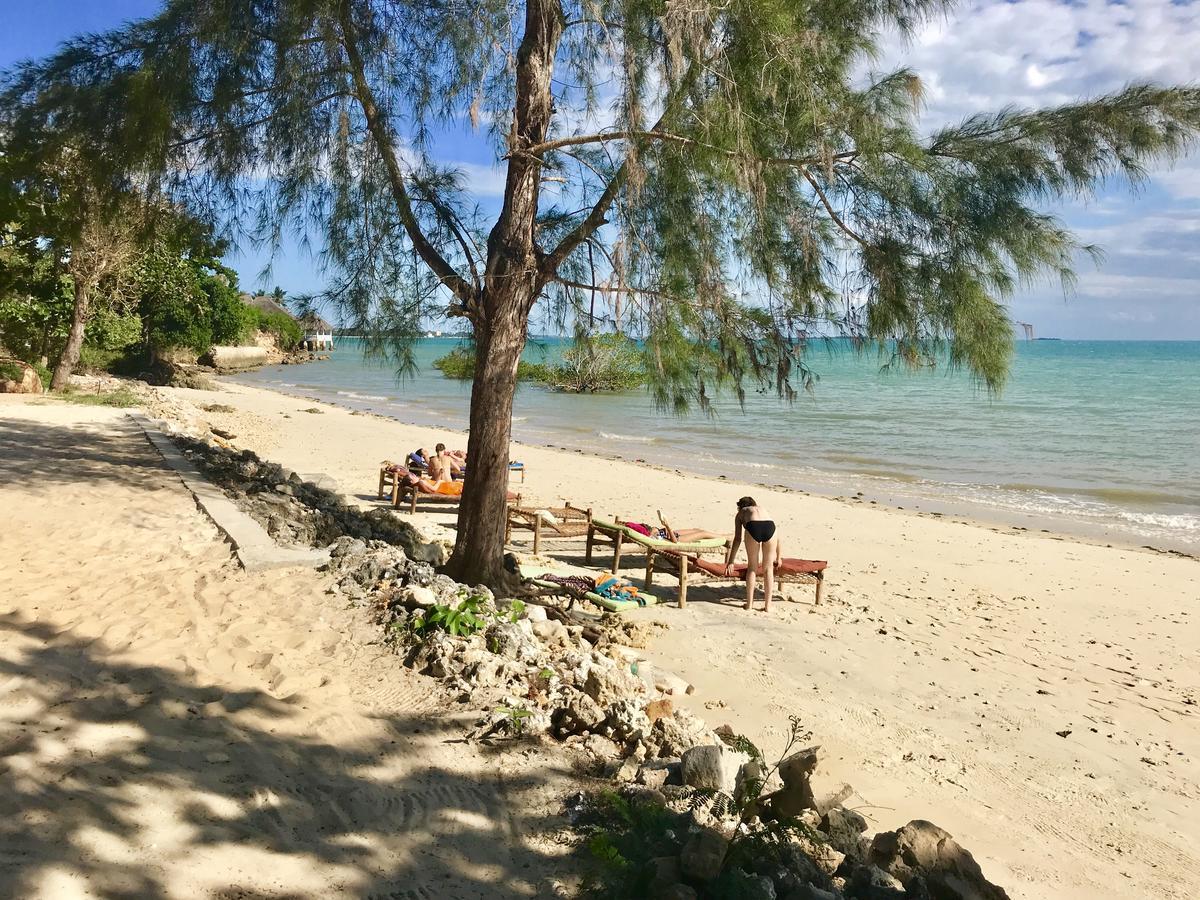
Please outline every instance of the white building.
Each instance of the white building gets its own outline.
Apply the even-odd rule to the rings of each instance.
[[[310,351],[327,351],[333,349],[333,326],[315,313],[311,313],[297,320],[304,331],[303,345]]]

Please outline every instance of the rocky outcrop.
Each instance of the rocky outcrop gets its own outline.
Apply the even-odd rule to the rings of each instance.
[[[43,392],[43,385],[40,377],[33,367],[22,361],[11,358],[0,358],[0,393],[39,394]]]
[[[926,821],[913,820],[899,830],[877,834],[871,843],[869,854],[870,862],[893,877],[904,886],[906,893],[923,893],[937,900],[1008,900],[1007,892],[987,880],[972,855],[958,844],[948,832]]]

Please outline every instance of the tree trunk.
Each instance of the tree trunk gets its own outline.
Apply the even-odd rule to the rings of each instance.
[[[529,316],[544,283],[535,236],[541,174],[541,162],[524,150],[545,140],[553,112],[551,81],[555,54],[565,25],[559,0],[527,0],[524,32],[517,56],[514,116],[509,137],[510,152],[502,210],[488,238],[484,285],[473,317],[477,353],[471,403],[467,475],[460,508],[455,549],[448,568],[453,577],[466,583],[505,584],[503,561],[511,418],[518,362],[526,340]]]
[[[500,314],[495,319],[477,326],[475,335],[477,359],[471,398],[467,473],[459,512],[455,548],[447,571],[457,580],[470,584],[503,585],[506,575],[503,564],[510,454],[511,422],[517,368],[526,339],[527,315],[519,312],[528,309],[528,303],[521,297],[495,297],[494,301]]]
[[[75,280],[74,303],[72,323],[66,344],[53,374],[50,387],[56,391],[63,389],[69,382],[69,378],[80,358],[91,297],[91,285],[87,279],[77,276]]]

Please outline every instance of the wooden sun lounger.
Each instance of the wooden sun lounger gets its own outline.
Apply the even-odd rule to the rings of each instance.
[[[593,517],[589,531],[586,560],[590,565],[594,546],[598,543],[612,543],[614,550],[611,570],[615,575],[619,569],[623,551],[626,546],[641,547],[647,551],[647,570],[646,589],[650,588],[654,556],[660,554],[686,559],[691,554],[700,555],[726,550],[727,542],[723,539],[716,538],[688,543],[676,542],[649,537],[615,521],[598,520]],[[679,565],[679,583],[678,606],[682,608],[686,605],[688,566],[681,561]]]
[[[685,606],[689,574],[700,576],[701,581],[745,581],[749,566],[744,563],[735,564],[733,575],[726,575],[723,562],[716,562],[665,548],[647,549],[647,562],[645,586],[648,591],[651,587],[656,556],[669,557],[673,569],[679,571],[679,606]],[[776,583],[815,583],[815,604],[820,603],[823,590],[824,572],[828,565],[827,561],[807,560],[795,558],[784,558],[777,560],[774,576]]]
[[[436,502],[457,504],[461,500],[461,495],[450,495],[431,493],[420,490],[408,481],[409,469],[384,461],[380,468],[377,497],[383,499],[386,491],[390,494],[392,508],[399,508],[403,499],[409,502],[410,512],[415,514],[418,499],[423,498]],[[520,506],[520,495],[509,491],[508,500]],[[510,473],[518,470],[510,467]],[[522,480],[524,476],[522,467]]]
[[[505,544],[511,543],[513,530],[521,529],[533,531],[533,551],[535,555],[539,553],[543,534],[548,537],[563,538],[583,537],[589,533],[592,517],[592,510],[575,507],[566,500],[563,507],[522,507],[519,502],[509,507],[506,522]],[[553,522],[547,521],[540,513],[544,511],[551,514],[557,521]]]

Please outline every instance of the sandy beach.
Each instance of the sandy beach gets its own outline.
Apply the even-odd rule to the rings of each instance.
[[[529,761],[526,751],[455,743],[479,712],[450,705],[432,680],[410,672],[378,642],[378,628],[326,595],[323,576],[295,569],[248,575],[232,563],[229,548],[125,412],[4,396],[0,408],[0,886],[0,896],[57,900],[100,898],[397,897],[407,900],[544,896],[561,850],[542,835],[560,823],[561,796],[573,786],[561,757]]]
[[[1200,728],[1199,564],[1196,560],[1078,541],[689,475],[551,448],[518,446],[529,476],[517,489],[530,504],[556,504],[564,498],[602,513],[649,520],[660,507],[676,526],[729,530],[736,497],[752,492],[779,522],[785,554],[831,561],[824,603],[813,607],[811,586],[789,588],[770,616],[742,611],[736,585],[692,586],[686,610],[668,606],[631,613],[668,624],[649,652],[695,685],[692,706],[713,725],[726,722],[773,752],[794,713],[827,751],[826,778],[854,785],[853,805],[879,829],[923,817],[949,830],[1015,898],[1190,897],[1200,895]],[[72,779],[121,779],[145,762],[144,729],[158,729],[176,745],[218,705],[220,726],[200,744],[173,751],[171,769],[128,798],[108,789],[121,810],[91,810],[144,822],[124,843],[88,846],[92,866],[120,872],[122,855],[155,842],[158,865],[176,884],[201,885],[213,860],[178,852],[190,829],[295,828],[295,817],[229,809],[233,791],[216,771],[190,781],[179,769],[211,770],[232,744],[259,755],[270,803],[299,804],[309,831],[235,858],[251,884],[266,854],[285,856],[306,885],[360,885],[365,870],[385,871],[390,853],[420,853],[371,833],[369,812],[324,801],[358,794],[339,778],[395,785],[453,763],[461,791],[495,776],[497,763],[463,748],[453,761],[432,737],[368,760],[340,747],[388,728],[388,715],[420,715],[405,692],[414,679],[393,659],[364,659],[350,613],[326,606],[299,574],[268,578],[231,571],[227,554],[181,492],[149,463],[73,446],[83,415],[91,428],[123,428],[120,412],[11,404],[1,409],[7,421],[44,421],[49,436],[8,436],[1,499],[6,521],[0,594],[6,597],[6,734],[30,785],[55,772],[66,801],[85,802]],[[231,431],[232,442],[303,473],[325,473],[364,505],[374,505],[378,463],[439,440],[464,446],[464,437],[225,382],[220,392],[164,391],[158,409]],[[147,713],[142,732],[118,730],[86,705],[119,703]],[[65,856],[37,862],[44,897],[79,875]],[[81,773],[72,761],[88,741],[107,747],[108,767]],[[98,487],[80,495],[66,465],[79,457],[99,473]],[[549,546],[547,557],[578,564],[584,547],[578,540]],[[452,523],[452,512],[417,512],[420,522]],[[9,860],[48,840],[35,829]],[[660,574],[654,593],[673,602],[673,581]],[[644,557],[631,553],[624,575],[640,579]],[[53,438],[58,451],[31,455],[28,444]],[[141,678],[157,682],[148,704]],[[211,854],[240,853],[216,841]],[[445,826],[461,838],[474,825]],[[538,853],[520,843],[505,853]],[[216,402],[233,411],[203,411]]]

